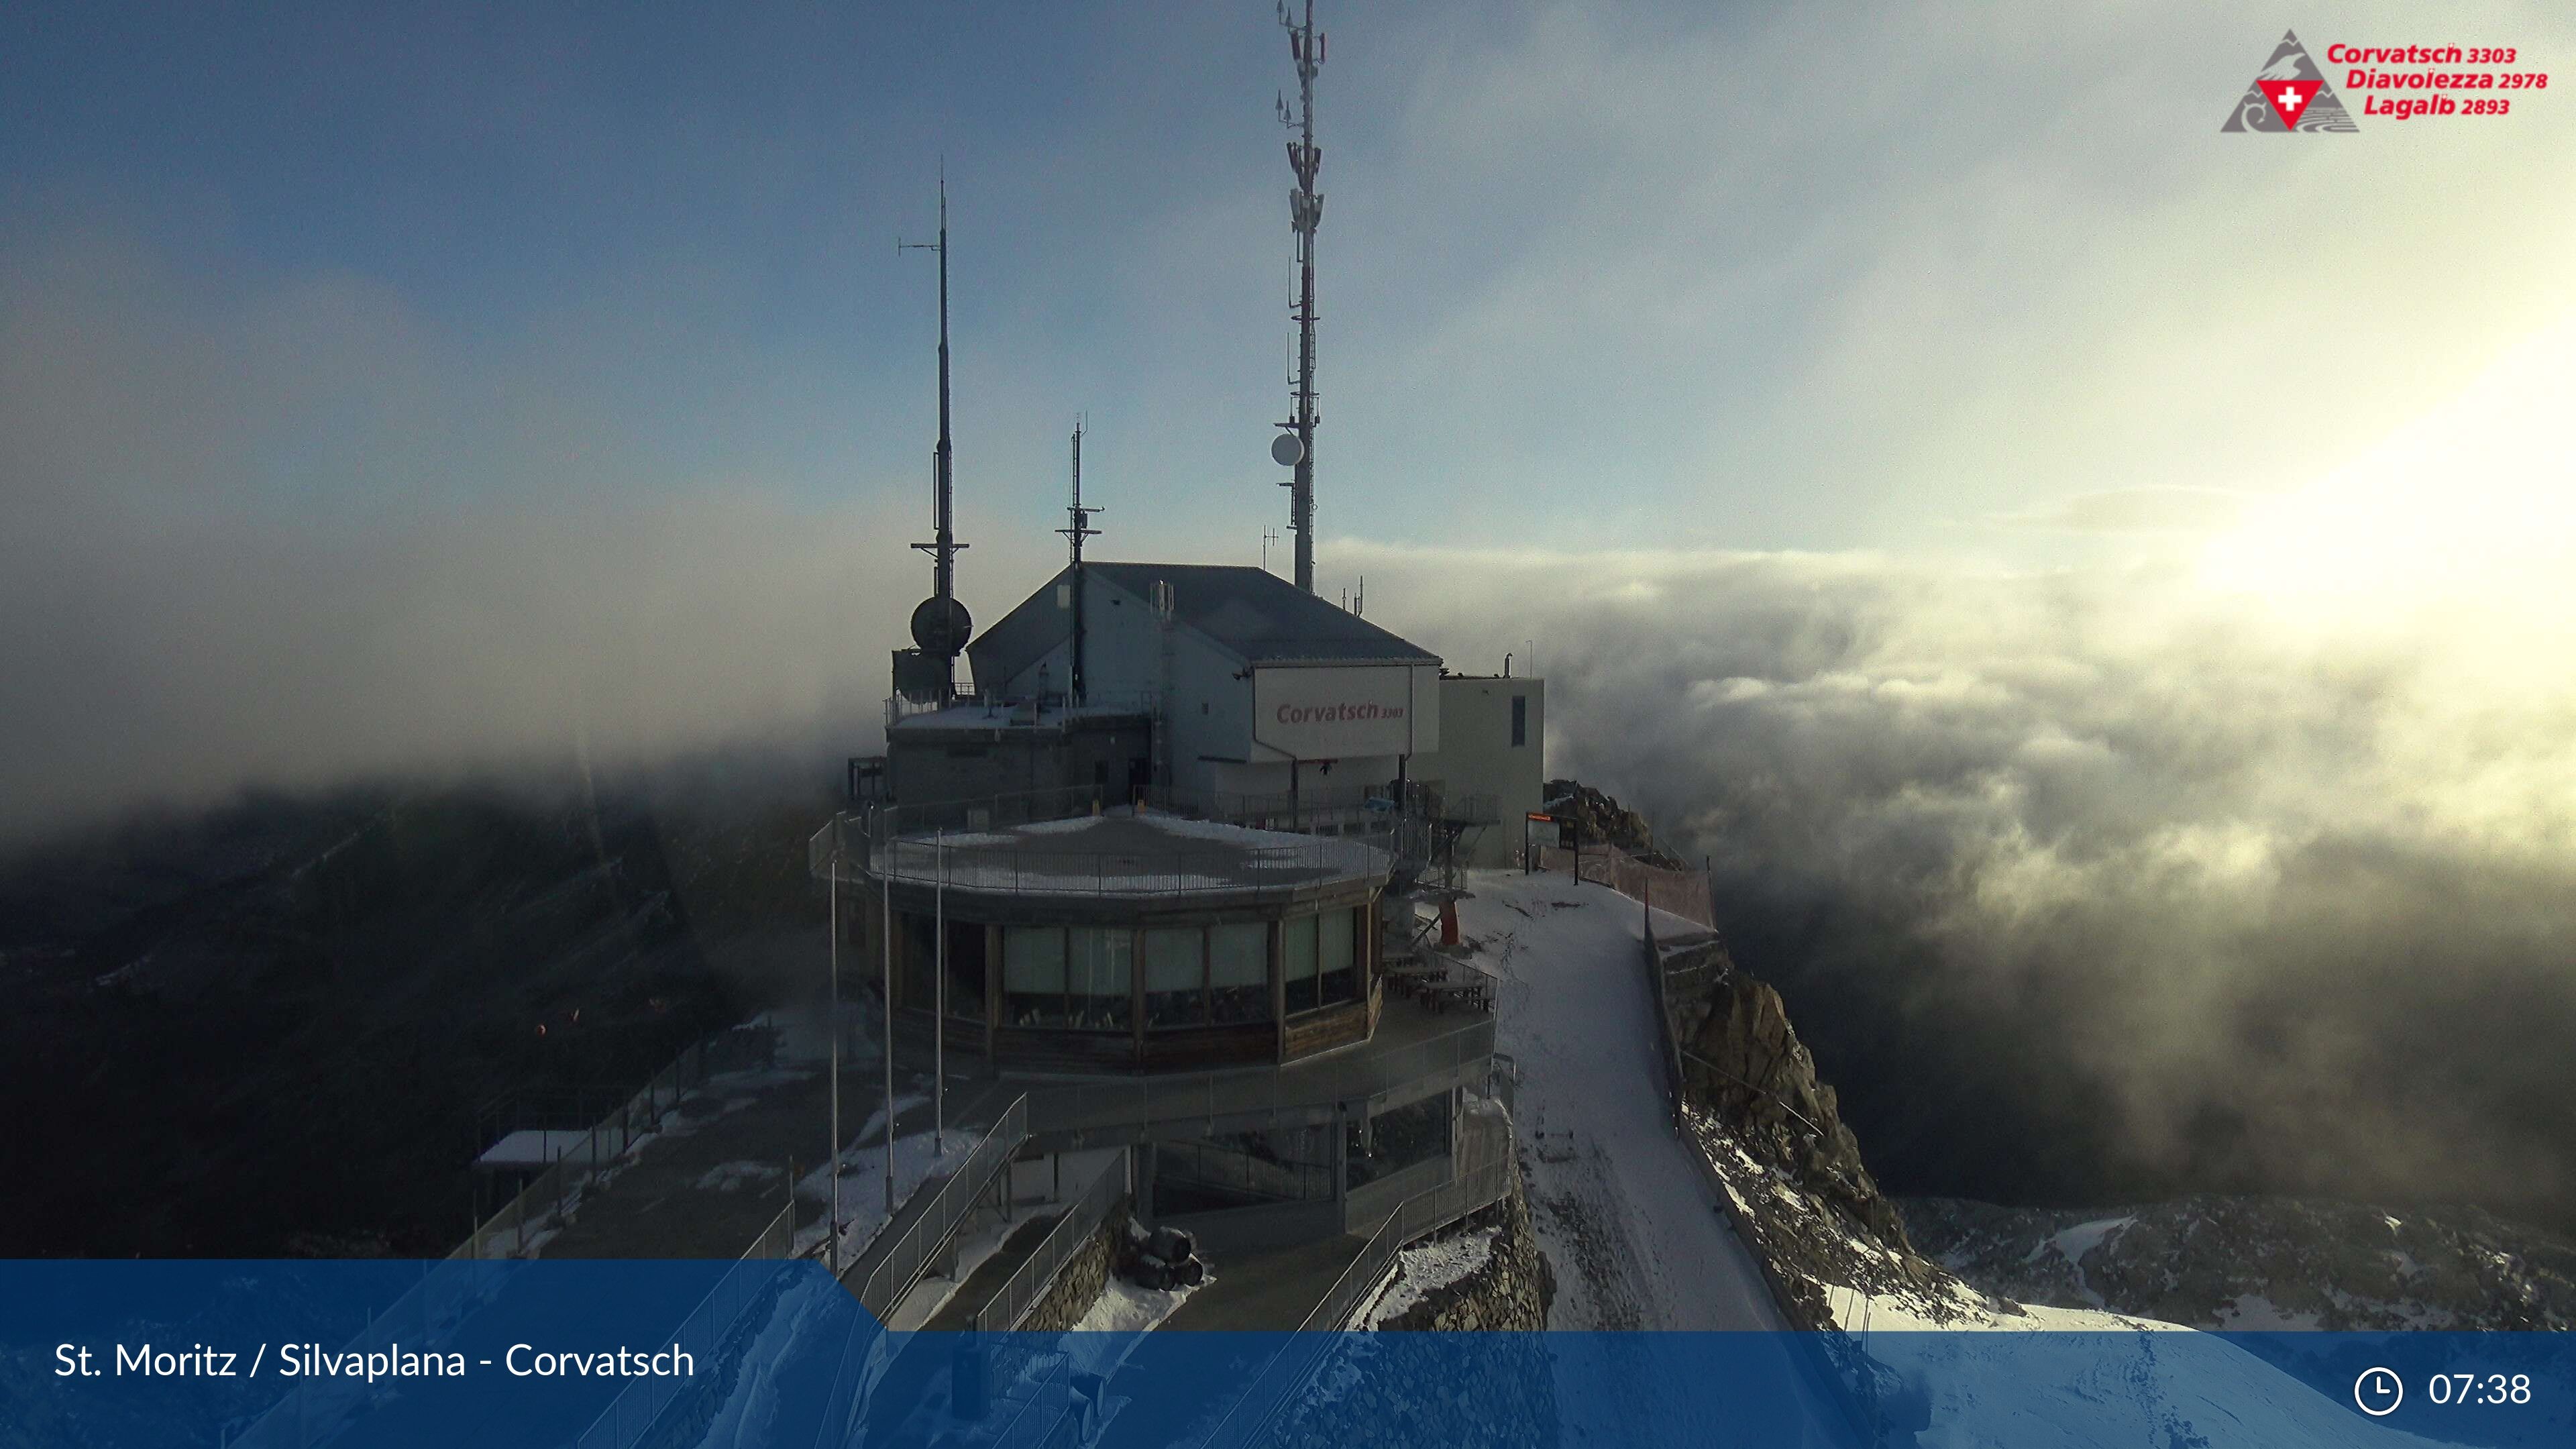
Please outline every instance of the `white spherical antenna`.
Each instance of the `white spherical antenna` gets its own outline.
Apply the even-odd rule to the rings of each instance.
[[[1282,432],[1275,437],[1270,449],[1271,456],[1278,465],[1284,467],[1295,467],[1304,457],[1302,442],[1295,433]]]

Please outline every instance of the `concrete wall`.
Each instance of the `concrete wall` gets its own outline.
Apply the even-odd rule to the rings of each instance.
[[[1523,818],[1544,804],[1545,680],[1521,677],[1450,676],[1441,681],[1440,751],[1414,761],[1414,777],[1440,786],[1453,801],[1472,795],[1496,796],[1500,821],[1481,832],[1467,860],[1480,868],[1513,865],[1521,847]],[[1526,700],[1524,744],[1512,745],[1513,700]]]

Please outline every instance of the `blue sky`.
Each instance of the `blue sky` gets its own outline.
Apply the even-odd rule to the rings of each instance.
[[[932,263],[893,244],[929,236],[943,157],[952,195],[962,590],[993,619],[1057,555],[1068,425],[1088,413],[1087,473],[1114,556],[1251,561],[1286,510],[1265,446],[1287,403],[1288,175],[1271,101],[1292,77],[1268,4],[1112,6],[14,7],[0,17],[0,485],[23,528],[14,584],[61,627],[20,648],[77,664],[93,706],[187,698],[196,662],[239,647],[280,696],[385,694],[344,653],[450,681],[508,661],[509,699],[610,649],[779,660],[837,653],[846,681],[796,669],[689,677],[765,719],[873,694],[922,566],[932,409]],[[2576,199],[2563,182],[2576,124],[2564,86],[2491,123],[2372,124],[2352,138],[2220,136],[2217,126],[2288,23],[2312,44],[2432,37],[2421,9],[2011,5],[1931,15],[1827,5],[1327,4],[1320,551],[1329,593],[1369,568],[1373,602],[1440,557],[1639,588],[1695,556],[1736,551],[1898,556],[1972,569],[2095,566],[2190,549],[2253,501],[2306,496],[2513,358],[2576,311]],[[2544,68],[2576,55],[2567,12],[2536,2],[2446,10],[2460,41],[2519,44]],[[97,769],[126,767],[69,708],[51,728]],[[368,758],[399,756],[454,722],[387,739]],[[640,701],[670,690],[623,675],[599,689]],[[331,619],[381,618],[365,645]]]

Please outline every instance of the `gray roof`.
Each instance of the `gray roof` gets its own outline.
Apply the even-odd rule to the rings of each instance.
[[[1257,566],[1088,562],[1085,571],[1143,603],[1150,600],[1154,583],[1167,581],[1173,588],[1175,617],[1248,663],[1356,661],[1437,665],[1438,656]],[[968,646],[978,683],[1012,677],[1069,636],[1070,615],[1054,606],[1056,584],[1070,581],[1067,566]]]

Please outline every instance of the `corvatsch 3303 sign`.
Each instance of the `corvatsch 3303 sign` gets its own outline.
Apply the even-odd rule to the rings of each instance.
[[[1253,673],[1253,734],[1255,742],[1292,758],[1309,760],[1417,754],[1437,749],[1437,669],[1388,666],[1262,667]]]

